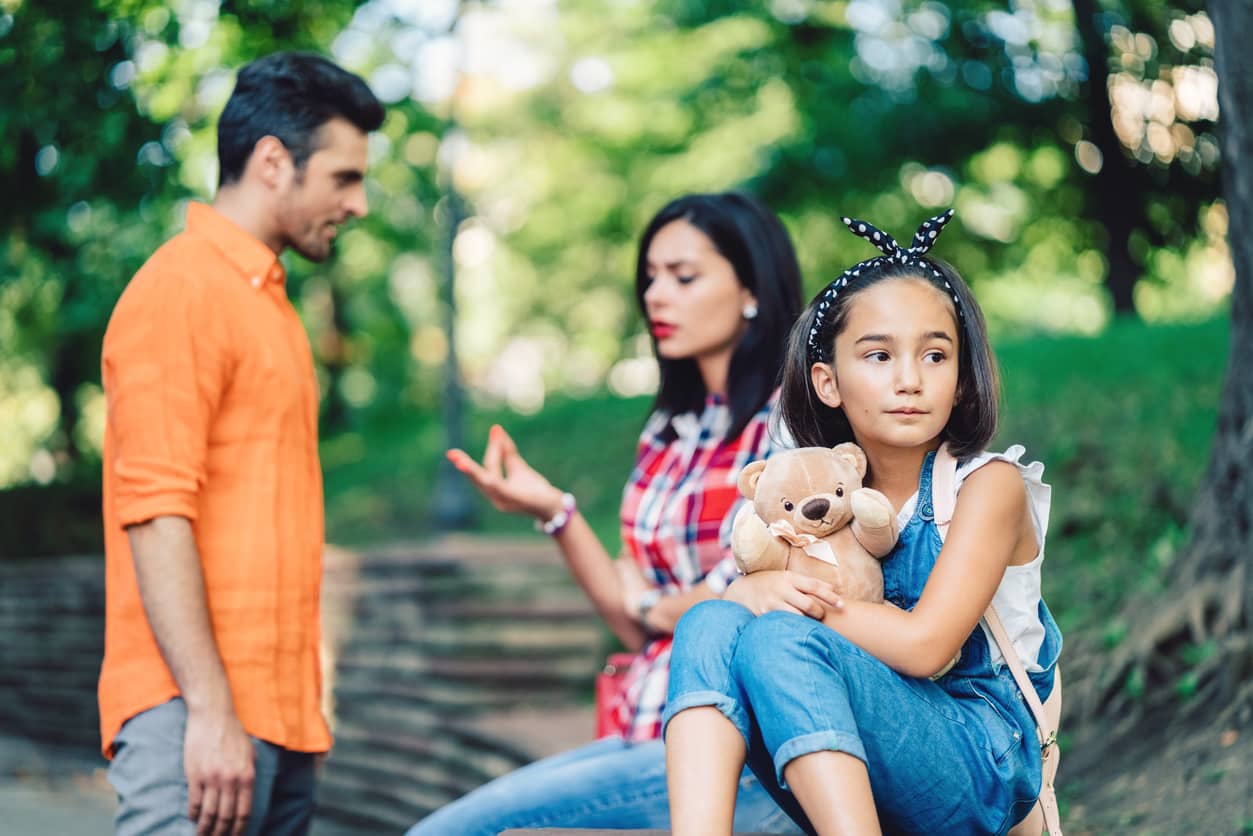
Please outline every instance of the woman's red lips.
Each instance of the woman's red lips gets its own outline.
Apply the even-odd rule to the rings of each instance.
[[[672,335],[676,329],[674,325],[662,322],[653,322],[651,325],[651,332],[656,339],[663,339]]]

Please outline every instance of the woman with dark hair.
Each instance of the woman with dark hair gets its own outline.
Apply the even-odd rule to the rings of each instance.
[[[787,232],[776,216],[748,196],[730,193],[683,196],[666,205],[649,223],[640,239],[635,295],[652,334],[661,380],[654,409],[641,434],[636,463],[625,488],[622,506],[623,557],[615,562],[577,510],[576,502],[529,466],[503,428],[493,426],[482,464],[458,449],[448,455],[499,510],[526,514],[555,539],[573,575],[617,637],[637,654],[612,711],[616,733],[567,753],[547,758],[497,779],[429,816],[409,831],[410,836],[494,834],[513,827],[667,828],[669,820],[663,745],[659,737],[668,679],[672,631],[680,616],[698,602],[719,597],[736,575],[728,543],[732,509],[738,497],[736,477],[743,464],[768,456],[773,448],[768,425],[788,331],[802,307],[799,268]],[[739,830],[797,832],[750,772],[745,772],[739,785],[735,823]]]

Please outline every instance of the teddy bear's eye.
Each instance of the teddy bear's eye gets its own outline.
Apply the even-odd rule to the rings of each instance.
[[[844,493],[844,490],[842,486],[837,487],[835,493],[837,497],[843,497]]]
[[[794,506],[792,502],[788,501],[784,501],[784,507],[786,511],[790,512],[794,510]]]

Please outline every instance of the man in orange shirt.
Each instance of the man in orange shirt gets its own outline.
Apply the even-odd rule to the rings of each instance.
[[[194,203],[188,209],[186,230],[161,247],[132,279],[113,312],[103,347],[102,372],[107,401],[104,484],[107,591],[105,654],[98,686],[103,746],[119,801],[116,828],[122,834],[305,834],[312,814],[315,754],[329,750],[330,737],[321,706],[319,594],[323,529],[321,476],[317,448],[317,386],[308,340],[288,297],[279,254],[289,247],[315,263],[329,257],[338,226],[367,212],[364,184],[368,134],[382,123],[385,111],[362,80],[314,54],[276,53],[244,66],[218,125],[220,188],[212,206]]]

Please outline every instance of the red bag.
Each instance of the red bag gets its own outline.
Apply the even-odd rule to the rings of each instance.
[[[618,722],[615,710],[619,696],[624,685],[627,671],[636,657],[634,653],[621,652],[610,654],[603,669],[595,678],[595,735],[596,739],[624,733],[625,729]]]

